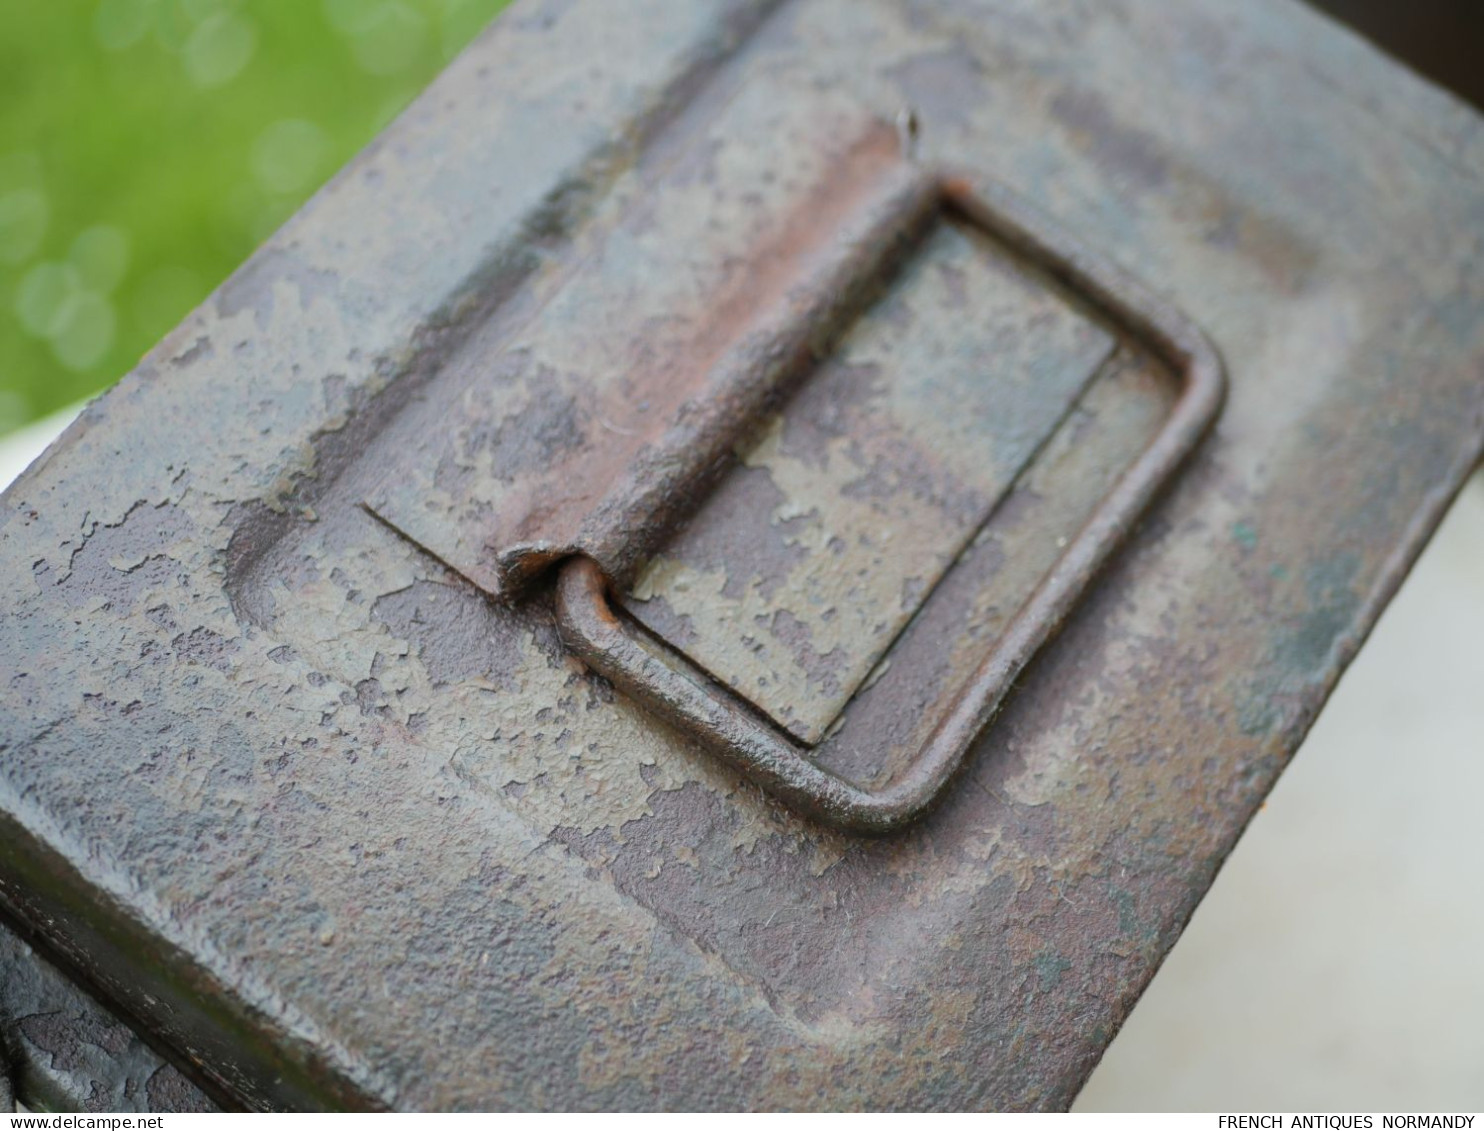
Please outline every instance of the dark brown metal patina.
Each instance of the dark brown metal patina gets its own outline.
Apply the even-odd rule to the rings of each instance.
[[[1070,1104],[1474,461],[1484,436],[1484,130],[1476,116],[1289,0],[791,0],[542,0],[516,4],[424,97],[6,492],[0,523],[0,904],[40,933],[68,968],[219,1094],[256,1107],[1056,1108]],[[640,633],[748,709],[795,759],[875,796],[965,746],[956,788],[895,836],[859,836],[795,811],[571,653],[560,633],[623,649]],[[1210,353],[1146,314],[1174,307],[1207,334],[1229,377],[1225,407],[1176,474],[1153,494],[1215,405]],[[1016,230],[1093,249],[1060,275]],[[964,169],[988,211],[943,200],[942,169]],[[905,106],[922,122],[912,162],[889,126]],[[1160,298],[1120,305],[1106,262]]]

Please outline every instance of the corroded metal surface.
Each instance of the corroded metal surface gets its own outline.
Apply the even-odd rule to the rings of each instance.
[[[517,5],[424,98],[4,495],[0,637],[0,897],[101,988],[245,1104],[311,1107],[1060,1107],[1075,1095],[1480,450],[1484,396],[1483,133],[1476,118],[1301,7],[1277,0],[1035,0],[581,0]],[[1225,359],[1231,394],[1216,428],[1019,683],[942,806],[902,836],[857,839],[791,814],[565,654],[545,588],[508,607],[364,509],[397,465],[482,397],[500,421],[543,387],[510,361],[674,157],[755,84],[826,94],[855,123],[918,110],[922,161],[966,165],[1000,182],[1190,314]],[[1156,434],[1175,394],[1140,358],[1123,356],[1089,387],[892,650],[893,662],[932,670],[902,699],[885,678],[856,695],[832,744],[831,769],[863,783],[890,778],[919,750],[938,695],[961,684],[1116,476]],[[511,425],[478,450],[522,460],[549,441]],[[693,176],[721,191],[724,171],[702,165]]]
[[[971,227],[950,221],[934,225],[880,305],[866,312],[786,407],[751,423],[738,460],[708,496],[694,494],[683,534],[659,546],[623,603],[629,612],[806,743],[817,743],[1043,441],[1114,348],[1114,337]]]
[[[1075,533],[1062,539],[1063,551],[1036,582],[943,714],[931,721],[929,737],[904,774],[874,789],[841,777],[828,768],[829,752],[792,742],[760,711],[777,695],[748,702],[715,687],[710,673],[729,669],[714,662],[701,668],[625,623],[609,606],[607,590],[612,583],[597,560],[582,555],[564,567],[558,583],[558,614],[564,641],[593,669],[719,754],[753,781],[802,812],[847,831],[883,833],[903,828],[936,803],[970,748],[1002,705],[1015,678],[1065,621],[1093,577],[1213,420],[1226,390],[1219,360],[1206,338],[1184,318],[1087,248],[1068,241],[1001,190],[952,175],[944,180],[944,196],[961,213],[1021,252],[1139,340],[1176,373],[1181,391],[1168,420],[1139,458],[1106,479],[1106,496]],[[871,603],[870,585],[858,584],[843,593],[828,584],[831,569],[850,582],[856,575],[884,575],[890,585],[893,567],[922,562],[911,546],[860,564],[849,544],[890,545],[877,526],[862,536],[848,523],[840,527],[809,576],[825,581],[825,601],[807,587],[800,594],[776,579],[766,608],[753,621],[786,619],[809,634],[810,623],[800,618],[817,613],[815,626],[857,622],[856,608],[891,609],[892,593]],[[1024,427],[1035,414],[1022,406],[1043,404],[1042,390],[1027,391],[1024,378],[974,359],[972,350],[951,367],[990,387],[1011,404],[1000,412]],[[744,572],[771,564],[765,539],[747,540],[750,524],[741,519],[723,523],[738,552],[733,562],[724,562],[721,591],[706,595],[726,613],[727,566]],[[922,399],[912,353],[903,348],[891,376]],[[1003,338],[1035,340],[1049,319],[1036,314]],[[868,672],[864,663],[830,706],[837,712]],[[873,477],[857,466],[857,477],[843,485],[842,496],[869,484]],[[1051,373],[1068,368],[1050,340]],[[801,737],[818,741],[833,712]],[[1019,456],[1026,461],[1041,439],[1032,432]],[[949,327],[939,337],[954,343],[972,336]],[[873,430],[842,431],[847,440],[873,438]],[[1003,461],[1016,446],[1003,440],[993,451]],[[937,584],[939,573],[914,578],[922,589]],[[723,642],[750,655],[750,638]],[[821,515],[795,502],[794,518]],[[764,510],[762,521],[777,524],[781,516]],[[791,579],[800,570],[792,562],[781,571]],[[865,657],[874,665],[883,648]],[[842,651],[838,643],[823,658]]]
[[[551,562],[579,551],[601,562],[611,578],[628,580],[724,457],[749,419],[801,375],[859,304],[861,294],[912,239],[936,203],[937,187],[928,171],[900,159],[897,130],[816,94],[802,121],[787,90],[749,83],[677,157],[652,158],[643,193],[610,230],[595,224],[594,244],[493,360],[504,396],[493,398],[489,379],[428,402],[446,425],[391,464],[370,502],[375,513],[494,595],[514,596]]]
[[[167,1063],[114,1014],[90,997],[4,924],[0,922],[0,1054],[4,1059],[0,1074],[10,1077],[0,1083],[0,1111],[11,1110],[16,1099],[33,1111],[100,1111],[105,1112],[216,1111],[217,1106],[173,1066]],[[13,1078],[15,1096],[4,1095]]]

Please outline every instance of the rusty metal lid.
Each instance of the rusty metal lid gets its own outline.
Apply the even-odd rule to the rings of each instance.
[[[1484,135],[1475,116],[1296,4],[1139,1],[1122,7],[917,0],[594,0],[516,5],[412,108],[6,493],[1,550],[16,585],[0,599],[0,899],[216,1088],[251,1105],[393,1107],[1055,1107],[1069,1104],[1473,461],[1484,435],[1484,273],[1470,233],[1484,231]]]

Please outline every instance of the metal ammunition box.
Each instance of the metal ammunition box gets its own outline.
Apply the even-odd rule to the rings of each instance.
[[[303,1108],[1058,1108],[1070,1104],[1472,465],[1484,440],[1484,129],[1476,115],[1290,0],[538,0],[514,6],[396,122],[3,494],[0,612],[0,904],[68,970],[225,1103]]]

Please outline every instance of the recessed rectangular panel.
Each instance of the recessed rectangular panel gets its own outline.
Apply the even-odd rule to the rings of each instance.
[[[633,614],[805,742],[817,742],[1112,349],[1111,335],[993,240],[965,222],[944,219],[933,227],[878,302],[868,309],[798,394],[738,449],[738,464],[638,580],[624,602]]]

